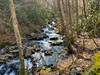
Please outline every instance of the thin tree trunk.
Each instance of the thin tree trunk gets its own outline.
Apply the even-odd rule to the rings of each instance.
[[[100,13],[100,0],[99,1],[99,15]]]
[[[21,75],[25,75],[25,69],[24,60],[23,53],[22,42],[21,38],[18,27],[18,22],[16,16],[14,5],[14,4],[13,0],[9,0],[11,10],[12,20],[15,34],[17,43],[19,49],[19,53],[20,63],[21,67],[20,65],[21,69]]]
[[[78,13],[79,10],[78,9],[79,5],[78,7],[78,0],[75,0],[76,8],[76,23],[77,35],[78,37],[79,31],[79,26],[77,25],[79,20]]]
[[[75,12],[75,0],[72,0],[72,11],[73,17]],[[75,25],[75,18],[74,16],[73,19],[72,22],[73,20],[73,25]]]
[[[76,23],[77,33],[77,37],[79,33],[79,26],[77,25],[79,22],[79,17],[78,14],[79,16],[79,11],[78,6],[79,8],[79,2],[78,4],[79,0],[75,0],[76,10]],[[78,61],[79,49],[77,49],[76,54],[76,61],[75,59],[76,66],[78,64],[77,59]]]
[[[53,9],[55,12],[56,14],[57,12],[57,0],[53,0]]]
[[[68,3],[68,2],[69,1],[65,0],[65,11],[66,21],[67,27],[69,24],[69,11],[68,6],[69,8]]]
[[[76,24],[78,24],[78,0],[74,1],[76,2]]]
[[[70,0],[68,0],[68,4],[69,16],[69,24],[72,25],[72,17],[71,11],[70,7],[71,9]]]
[[[96,47],[100,47],[96,42],[94,38],[92,38],[93,41],[96,46]]]
[[[85,0],[83,0],[83,5],[84,17],[87,18],[86,11],[86,9]]]
[[[61,21],[62,27],[61,26],[62,30],[62,34],[63,33],[65,32],[65,28],[64,28],[66,23],[65,22],[65,16],[63,7],[62,2],[62,0],[58,0],[57,3],[58,1],[58,6],[60,14]]]

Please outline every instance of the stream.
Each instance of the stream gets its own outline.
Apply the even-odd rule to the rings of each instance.
[[[44,40],[32,40],[23,44],[23,46],[26,46],[31,43],[39,43],[41,48],[41,50],[33,53],[30,57],[24,59],[25,63],[25,67],[28,71],[29,70],[34,66],[38,67],[42,67],[44,65],[48,65],[46,66],[51,65],[55,65],[57,61],[59,61],[63,60],[66,56],[65,54],[59,52],[64,48],[63,44],[61,44],[63,41],[63,39],[61,35],[56,33],[56,28],[52,26],[54,23],[53,21],[52,24],[48,24],[46,27],[42,27],[43,31],[43,34],[44,32],[47,36],[48,34],[48,37],[43,39]],[[19,59],[14,59],[8,62],[6,62],[0,65],[0,75],[20,75],[18,74],[19,72],[19,63],[20,63]],[[48,54],[46,56],[45,52],[46,53]],[[10,47],[14,47],[16,46],[12,46]],[[33,47],[29,47],[30,49]],[[3,49],[0,50],[3,51]],[[46,52],[47,50],[49,52]]]

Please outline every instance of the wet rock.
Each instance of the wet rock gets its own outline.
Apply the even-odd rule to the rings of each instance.
[[[18,53],[19,53],[19,50],[18,49],[16,50],[8,51],[13,54]]]
[[[32,47],[37,48],[41,48],[40,44],[38,43],[37,43]]]
[[[39,48],[34,49],[35,52],[38,52],[42,49]]]
[[[82,75],[82,72],[84,70],[80,67],[76,67],[71,70],[71,75]]]
[[[4,55],[0,55],[0,64],[6,62],[4,61],[8,61],[12,60],[13,56],[12,54],[2,54]]]
[[[48,27],[50,31],[55,29],[54,28],[54,27]]]
[[[44,32],[44,30],[41,31]]]
[[[5,62],[5,60],[0,60],[0,64],[4,64]]]
[[[8,49],[10,50],[15,50],[19,48],[17,46],[13,46]]]
[[[6,60],[7,59],[6,55],[0,55],[0,60]]]
[[[9,46],[5,46],[4,51],[7,52],[11,49],[10,48]]]
[[[38,34],[34,33],[30,33],[32,34],[27,35],[28,40],[43,40],[43,39],[48,37],[49,36],[43,33]]]
[[[1,49],[0,52],[0,54],[5,54],[5,50],[3,49]]]
[[[41,49],[39,44],[37,43],[33,44],[35,43],[28,45],[28,47],[25,47],[24,50],[24,55],[25,57],[29,57],[30,56],[36,52],[39,52]]]
[[[54,41],[50,42],[51,44],[51,46],[59,46],[63,45],[63,41]]]
[[[51,50],[46,50],[44,51],[43,51],[45,55],[52,55],[53,53],[53,51]]]
[[[42,26],[42,28],[46,28],[48,26]]]
[[[32,54],[32,50],[26,49],[25,52],[25,57],[31,56]]]
[[[51,34],[53,33],[49,31],[45,31],[45,33],[50,34]]]
[[[13,50],[8,52],[12,54],[15,56],[18,56],[19,52],[18,48],[17,50]]]
[[[16,46],[11,46],[13,47],[7,46],[5,46],[4,51],[5,53],[9,53],[11,51],[17,50],[19,48]]]
[[[36,43],[32,42],[33,43],[29,43],[27,46],[27,48],[35,49],[38,48],[36,49],[41,49],[40,43]]]
[[[35,45],[39,45],[39,43],[38,43],[31,42],[27,44],[27,47],[34,47]]]
[[[22,39],[22,43],[23,43],[28,41],[26,37],[25,39],[25,35]]]
[[[50,40],[58,40],[58,37],[52,37],[54,38],[50,38]]]
[[[32,54],[35,54],[35,52],[36,51],[32,50]]]
[[[12,59],[13,59],[13,55],[11,54],[5,54],[6,58],[8,58],[8,61]]]
[[[36,53],[34,52],[39,52],[41,49],[41,47],[39,43],[35,43],[34,42],[30,43],[26,46],[29,46],[24,49],[28,49],[32,51],[32,54]]]
[[[3,75],[5,75],[3,74],[7,71],[7,67],[5,65],[4,67],[3,65],[2,70],[0,70],[0,74]]]
[[[40,38],[48,38],[48,35],[47,35],[43,33],[41,35],[40,33]]]
[[[13,50],[8,53],[14,54],[13,55],[13,57],[16,58],[19,56],[19,50],[17,49],[18,50]]]
[[[25,57],[29,57],[36,52],[33,50],[33,47],[25,47],[24,50],[24,55]]]

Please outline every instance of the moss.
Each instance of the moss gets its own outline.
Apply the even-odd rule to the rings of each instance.
[[[99,52],[95,54],[93,58],[94,62],[94,65],[99,68],[100,68],[100,52]]]
[[[62,75],[63,74],[63,70],[59,70],[59,75]]]
[[[85,75],[100,75],[100,52],[96,53],[93,57],[93,64],[82,74]]]

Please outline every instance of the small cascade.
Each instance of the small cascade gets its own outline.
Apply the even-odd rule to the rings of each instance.
[[[63,39],[61,35],[56,33],[56,28],[54,27],[50,24],[47,25],[49,26],[43,27],[43,33],[47,35],[48,35],[48,37],[43,39],[44,40],[31,40],[30,42],[26,42],[26,43],[22,45],[26,47],[29,46],[28,48],[31,49],[33,49],[33,46],[30,47],[30,43],[38,43],[40,44],[40,48],[37,48],[37,46],[34,53],[34,50],[29,58],[27,58],[23,59],[25,60],[25,68],[28,70],[32,68],[34,66],[38,67],[42,67],[44,65],[55,65],[58,60],[60,61],[61,60],[66,57],[64,54],[60,54],[60,50],[65,47],[63,46],[62,42],[63,44]],[[17,75],[17,72],[19,72],[19,63],[20,63],[19,59],[13,59],[12,61],[8,62],[5,63],[0,66],[0,75]],[[55,24],[53,21],[52,24]],[[14,49],[14,47],[11,48]],[[2,51],[3,53],[3,50]]]

